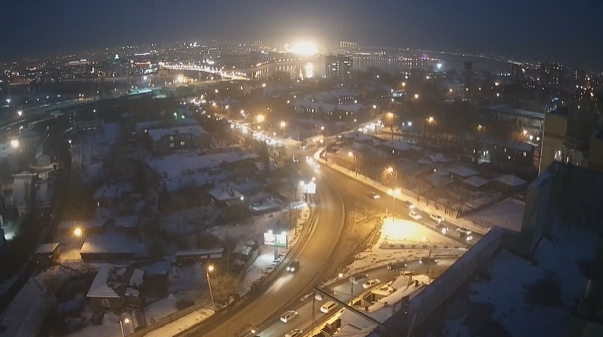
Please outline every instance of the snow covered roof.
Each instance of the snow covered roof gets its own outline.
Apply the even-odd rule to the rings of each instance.
[[[488,110],[494,111],[499,113],[513,115],[528,118],[536,119],[540,120],[544,120],[545,116],[545,113],[524,110],[518,109],[513,108],[507,105],[494,105],[486,108]]]
[[[394,141],[388,141],[384,143],[383,142],[383,146],[391,148],[400,151],[407,151],[413,149],[413,147],[409,144],[408,143],[397,140],[392,140]]]
[[[76,221],[63,221],[59,224],[58,228],[61,229],[68,229],[77,227],[86,228],[98,228],[103,227],[107,223],[107,219],[94,219],[96,220]]]
[[[459,166],[457,167],[452,167],[447,169],[449,172],[462,177],[467,177],[479,174],[480,173],[472,169],[468,168],[464,166]]]
[[[99,298],[121,298],[108,284],[109,275],[115,266],[112,265],[102,265],[99,269],[90,287],[86,297]]]
[[[155,142],[167,136],[170,136],[178,134],[191,134],[197,137],[201,136],[205,134],[208,134],[201,126],[197,125],[188,125],[184,126],[180,126],[167,128],[152,129],[148,130],[148,134]]]
[[[50,254],[54,252],[59,246],[59,243],[42,243],[37,249],[35,253],[36,255],[41,254],[39,255],[46,254]]]
[[[111,184],[107,184],[103,186],[96,190],[93,196],[93,200],[97,200],[101,198],[115,199],[121,197],[122,193],[132,193],[132,187],[130,183],[121,182],[119,183]]]
[[[373,137],[370,136],[362,133],[360,132],[351,132],[349,133],[344,133],[342,137],[346,139],[353,139],[356,141],[360,142],[364,142],[373,140]]]
[[[227,185],[218,185],[213,188],[209,193],[213,198],[219,201],[241,200],[245,196],[239,192],[231,187]]]
[[[484,185],[488,183],[490,181],[489,180],[482,178],[478,176],[472,176],[468,178],[463,180],[463,182],[467,184],[475,187],[479,187]]]
[[[512,187],[518,187],[527,184],[527,181],[513,175],[505,175],[495,178],[495,180],[499,181],[499,182]]]
[[[444,186],[450,184],[454,182],[455,181],[445,176],[441,176],[436,173],[433,173],[429,175],[424,178],[429,181],[430,181],[433,186]]]
[[[202,170],[211,169],[217,167],[224,162],[232,163],[241,160],[251,158],[257,158],[257,155],[244,152],[226,152],[207,154],[201,154],[188,152],[186,153],[179,153],[166,156],[148,159],[147,162],[154,171],[161,176],[166,177],[173,178],[185,176],[187,172],[195,172]]]
[[[134,269],[130,278],[129,282],[129,286],[132,287],[138,287],[142,285],[144,280],[144,271],[141,269]]]
[[[89,238],[86,241],[81,247],[80,254],[107,254],[114,253],[112,254],[127,253],[135,253],[139,246],[138,242],[132,238],[119,234],[104,234],[102,235],[93,235]]]
[[[116,219],[114,225],[117,227],[127,227],[129,228],[137,226],[139,220],[139,216],[137,215],[130,215],[132,216],[119,217]]]

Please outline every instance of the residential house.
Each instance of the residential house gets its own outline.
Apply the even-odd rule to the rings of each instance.
[[[218,185],[210,190],[209,194],[211,198],[211,204],[220,207],[229,206],[235,203],[239,203],[245,200],[244,195],[231,187],[227,185]]]
[[[496,186],[500,191],[510,192],[519,190],[527,186],[527,181],[513,175],[502,175],[502,176],[495,178]]]
[[[95,234],[100,234],[104,233],[108,223],[107,219],[94,219],[96,220],[76,221],[64,221],[60,223],[57,229],[59,234],[66,235],[74,235],[75,230],[78,229],[81,231],[81,235],[87,236]]]
[[[35,260],[38,267],[42,269],[50,267],[54,265],[58,262],[59,257],[61,253],[60,248],[60,243],[44,243],[39,246],[35,253]]]
[[[41,144],[36,147],[35,161],[37,166],[46,166],[50,165],[51,161],[51,159],[49,155],[44,152],[44,144]]]
[[[191,125],[189,126],[180,126],[167,128],[149,129],[147,133],[151,140],[152,148],[155,152],[163,154],[175,151],[175,150],[192,149],[205,149],[209,148],[210,142],[210,134],[204,130],[200,125]]]
[[[37,175],[30,173],[22,173],[14,175],[12,198],[13,202],[12,207],[18,211],[19,218],[25,216],[29,213],[31,205],[33,201],[34,186],[34,177]]]
[[[462,180],[479,174],[479,172],[464,166],[457,166],[459,167],[455,167],[447,168],[447,170],[450,174],[450,177],[455,180]]]
[[[96,202],[98,207],[110,207],[116,205],[120,200],[129,198],[132,192],[132,185],[129,183],[116,183],[112,184],[106,184],[96,190],[93,196],[93,200]]]
[[[90,302],[91,307],[95,309],[119,311],[126,307],[137,308],[141,307],[144,303],[143,297],[141,296],[140,291],[144,281],[144,271],[130,266],[102,265],[99,269],[88,291],[86,297]]]

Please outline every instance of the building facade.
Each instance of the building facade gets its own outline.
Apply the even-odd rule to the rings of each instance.
[[[351,76],[351,71],[353,66],[353,62],[352,58],[344,55],[328,55],[325,59],[325,73],[327,78],[337,79],[340,80],[349,79]]]

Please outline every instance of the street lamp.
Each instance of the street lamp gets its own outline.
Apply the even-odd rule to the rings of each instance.
[[[414,97],[415,99],[419,99],[419,94],[415,94]]]
[[[18,116],[21,117],[23,113],[20,109],[19,111],[17,111]]]
[[[264,122],[265,118],[265,116],[261,114],[257,116],[256,119],[257,122],[260,123]]]
[[[393,189],[389,188],[391,189],[388,189],[388,195],[391,195],[392,197],[392,222],[394,219],[395,201],[396,196],[399,195],[400,195],[401,191],[399,188]]]
[[[430,116],[427,120],[429,124],[433,124],[435,120],[434,118]]]
[[[386,116],[387,116],[388,119],[391,119],[390,127],[391,133],[391,139],[393,142],[394,136],[394,130],[393,125],[394,127],[395,116],[393,112],[388,112]]]
[[[20,147],[19,146],[19,141],[18,139],[14,139],[10,141],[10,143],[11,147],[16,148]]]
[[[210,275],[209,273],[214,271],[214,266],[210,264],[211,265],[208,265],[206,272],[206,274],[209,290],[212,303],[212,308],[216,309],[215,308],[215,304],[212,289],[210,281]]]
[[[352,151],[348,152],[348,156],[353,159],[354,167],[354,169],[356,177],[358,176],[357,169],[357,160],[356,156]]]
[[[286,126],[286,122],[285,121],[281,121],[280,124],[280,126],[282,130],[282,137],[285,138],[284,134],[284,130]]]
[[[387,170],[390,174],[394,174],[395,175],[395,179],[394,184],[397,184],[397,171],[392,167],[388,167]]]
[[[123,321],[120,317],[119,323],[120,321],[120,325],[122,337],[125,337],[123,325],[123,323],[127,323],[126,324],[130,322],[131,321],[127,318],[124,318]]]

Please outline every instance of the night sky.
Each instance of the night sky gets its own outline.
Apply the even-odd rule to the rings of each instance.
[[[266,41],[291,42],[301,39],[327,43],[343,40],[354,41],[362,45],[403,47],[476,52],[493,52],[522,60],[539,61],[558,61],[570,66],[585,68],[603,69],[603,1],[523,0],[494,1],[490,0],[280,0],[144,0],[4,0],[0,6],[0,60],[9,60],[16,57],[40,55],[59,52],[71,52],[100,47],[154,42],[191,41],[207,42],[213,39],[226,42],[241,42],[261,39]]]

